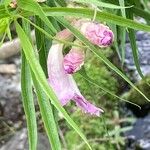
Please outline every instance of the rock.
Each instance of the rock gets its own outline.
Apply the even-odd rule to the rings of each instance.
[[[16,38],[11,41],[8,41],[4,43],[3,44],[0,48],[0,59],[6,59],[14,55],[18,54],[19,50],[20,52],[21,46],[19,38]],[[31,37],[33,41],[34,44],[35,42],[35,34],[33,30],[31,33]]]
[[[15,133],[15,134],[5,145],[0,148],[0,150],[26,150],[30,149],[28,147],[27,130],[25,128],[21,130]],[[38,141],[37,150],[49,150],[51,149],[50,146],[49,142],[47,138],[44,134],[40,133],[38,133]]]
[[[132,130],[129,131],[125,133],[125,135],[127,138],[127,145],[126,150],[150,150],[150,125],[149,127],[150,121],[150,114],[144,118],[141,118],[137,119],[137,120],[133,126]]]
[[[21,101],[21,94],[20,81],[20,77],[18,73],[13,75],[9,74],[5,74],[5,75],[0,74],[0,101],[3,111],[2,117],[3,115],[3,117],[8,119],[12,119],[16,120],[16,118],[20,119],[18,117],[23,114],[22,106]]]
[[[150,66],[149,68],[150,64],[150,33],[146,33],[142,31],[138,31],[136,34],[136,40],[138,41],[136,41],[139,53],[139,60],[141,68],[142,71],[144,75],[146,75],[150,73]],[[136,80],[140,80],[141,79],[137,71],[136,72],[136,67],[135,67],[133,58],[132,51],[129,40],[127,38],[126,49],[126,54],[125,59],[126,67],[128,68],[129,72],[134,71],[134,74],[133,75]]]
[[[16,74],[17,70],[16,65],[12,64],[0,64],[0,73],[5,74]]]
[[[20,129],[24,125],[23,118],[24,115],[23,108],[21,100],[21,95],[20,76],[20,64],[21,62],[19,57],[17,55],[16,57],[10,58],[7,60],[0,61],[0,64],[15,65],[16,68],[15,72],[17,73],[13,74],[1,74],[0,72],[0,140],[0,145],[6,142],[9,138],[14,132],[11,132]]]

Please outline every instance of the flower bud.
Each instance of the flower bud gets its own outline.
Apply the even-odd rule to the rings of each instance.
[[[91,22],[85,22],[87,23],[83,23],[83,25],[81,27],[81,31],[89,41],[95,45],[99,46],[100,47],[107,47],[111,45],[113,41],[114,36],[112,31],[109,28],[109,27],[102,24],[95,23]]]
[[[70,74],[72,74],[79,70],[80,70],[81,67],[84,63],[85,55],[84,50],[83,50],[80,48],[73,47],[69,52],[67,55],[65,55],[63,64],[64,66],[65,73]]]

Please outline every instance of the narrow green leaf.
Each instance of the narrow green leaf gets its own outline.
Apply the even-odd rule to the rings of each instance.
[[[27,11],[33,12],[33,16],[35,14],[39,16],[41,20],[43,20],[47,26],[51,30],[51,34],[54,35],[57,31],[52,24],[45,15],[45,14],[42,9],[41,7],[36,1],[32,0],[18,0],[17,3],[19,7]]]
[[[107,23],[107,24],[111,29],[113,31],[114,37],[114,42],[113,43],[115,50],[117,52],[120,62],[122,60],[119,48],[118,41],[118,37],[117,28],[118,26],[114,24],[110,23]],[[114,14],[114,10],[110,9],[105,9],[107,8],[103,9],[107,11],[105,12],[108,12],[112,14],[113,12]]]
[[[47,59],[48,51],[51,45],[51,40],[48,41],[43,33],[42,33],[37,29],[35,29],[36,44],[39,55],[39,61],[46,76],[47,76],[47,66],[46,68],[47,64]],[[36,16],[35,19],[36,24],[40,27],[44,29],[45,28],[44,24],[38,16]]]
[[[91,51],[99,58],[109,67],[119,75],[126,81],[138,92],[148,101],[150,101],[135,85],[127,78],[129,77],[127,77],[115,66],[108,60],[102,52],[87,40],[79,31],[72,26],[71,27],[70,23],[63,18],[61,18],[57,17],[56,19],[65,27],[67,28],[79,39],[87,46],[88,46]]]
[[[101,85],[99,84],[88,76],[85,71],[84,69],[81,69],[79,72],[82,77],[90,83],[97,86],[98,87],[107,93],[111,95],[116,98],[131,104],[134,105],[140,109],[142,108],[138,105],[129,101],[122,98],[113,93],[112,92]]]
[[[59,42],[67,45],[74,46],[78,47],[85,48],[85,46],[77,45],[79,44],[74,44],[74,43],[63,40],[57,39],[59,38],[54,37],[51,35],[46,31],[40,27],[36,25],[36,24],[32,22],[28,19],[22,16],[18,16],[20,17],[28,22],[32,25],[38,30],[42,33],[46,35],[48,39],[52,40],[52,39]]]
[[[104,21],[114,24],[119,25],[121,26],[130,28],[136,30],[140,30],[148,32],[150,32],[150,26],[139,23],[138,23],[135,21],[128,19],[115,15],[105,12],[103,12],[97,11],[97,14],[95,19],[98,21],[102,21],[106,22]],[[94,13],[94,11],[89,9],[83,8],[65,8],[67,7],[58,8],[52,7],[54,8],[47,7],[43,7],[43,10],[47,16],[70,16],[79,17],[92,18]]]
[[[132,7],[131,5],[130,7],[128,6],[129,7],[119,6],[115,5],[110,3],[102,2],[98,0],[73,0],[73,1],[81,3],[94,4],[96,6],[109,8],[113,9],[117,9],[128,8]]]
[[[51,144],[52,149],[61,149],[61,145],[59,140],[57,128],[57,118],[55,114],[53,116],[53,112],[57,112],[56,108],[54,108],[54,106],[50,104],[49,100],[47,96],[44,92],[40,85],[38,83],[34,75],[34,83],[37,93],[39,104],[41,111],[43,120],[47,133],[48,137]],[[39,55],[39,61],[42,68],[46,76],[47,77],[48,77],[47,70],[47,59],[48,51],[51,45],[52,41],[52,39],[47,39],[45,35],[45,34],[42,33],[37,29],[35,27],[36,43]],[[43,21],[37,16],[35,17],[36,21],[36,24],[40,27],[46,30],[47,30]],[[47,2],[49,2],[48,0]],[[55,122],[56,120],[56,124]]]
[[[48,18],[57,31],[60,31],[60,28],[58,22],[52,17],[48,17]],[[54,1],[56,0],[46,0],[46,2],[47,6],[52,7],[56,7],[56,5]]]
[[[11,42],[12,40],[11,30],[8,24],[7,31],[6,32],[8,37]]]
[[[129,28],[128,31],[130,42],[132,50],[132,53],[135,65],[138,72],[141,78],[144,78],[144,76],[142,72],[140,67],[139,56],[138,49],[136,43],[135,31],[134,30]],[[129,16],[132,20],[133,19],[133,15],[132,12],[128,12],[128,18]]]
[[[32,82],[30,70],[29,66],[26,59],[23,50],[22,53],[22,65],[21,80],[22,92],[25,92],[23,96],[24,99],[25,99],[25,103],[27,105],[25,105],[27,110],[27,114],[25,114],[29,117],[29,122],[27,119],[27,123],[29,138],[29,146],[30,150],[35,150],[37,146],[37,131],[36,114],[34,105],[34,101],[32,93]],[[24,33],[30,37],[30,25],[24,21],[22,21],[23,30],[26,32]],[[26,98],[27,95],[27,99],[26,100],[25,97]],[[24,87],[25,85],[25,89]],[[26,109],[25,112],[26,113]],[[30,39],[31,41],[31,38]],[[27,80],[29,81],[26,81]]]
[[[141,1],[142,0],[130,0],[132,3],[134,1],[136,7],[141,8],[142,8]]]
[[[120,31],[119,36],[120,34],[120,40],[121,44],[120,44],[122,59],[122,66],[124,64],[125,56],[125,49],[126,35],[126,28],[122,27],[120,27]],[[126,18],[126,12],[124,8],[122,9],[121,10],[122,17]],[[124,0],[119,0],[119,2],[120,6],[125,7],[125,5]]]
[[[0,48],[4,42],[6,35],[6,33],[4,33],[1,39],[0,44]]]
[[[141,2],[143,5],[145,10],[148,11],[150,10],[149,5],[149,1],[147,0],[142,0]]]
[[[37,144],[37,130],[36,117],[34,103],[32,92],[32,88],[31,77],[30,73],[29,66],[27,63],[24,53],[22,51],[22,59],[21,76],[21,85],[22,97],[23,105],[26,117],[28,133],[29,143],[29,149],[32,150],[36,150]]]
[[[140,67],[139,56],[138,49],[136,44],[135,31],[131,29],[128,29],[128,32],[131,46],[132,50],[132,52],[134,60],[135,65],[138,72],[141,78],[145,77],[144,76],[142,72]]]
[[[9,25],[9,18],[2,18],[4,19],[0,19],[0,34],[4,33],[4,31],[5,33]]]
[[[121,7],[125,7],[121,9],[122,16],[125,18],[126,18],[125,5],[124,0],[119,0],[119,3]]]
[[[94,18],[98,21],[102,21],[114,24],[121,26],[130,28],[135,30],[139,30],[143,31],[150,32],[150,26],[143,24],[139,23],[135,21],[118,16],[113,14],[101,11],[97,11],[96,18]],[[91,18],[89,19],[93,18],[94,12],[95,11],[90,9],[84,8],[74,8],[60,7],[62,8],[54,7],[42,7],[43,11],[44,11],[46,16],[71,16],[76,17]],[[25,16],[29,16],[33,15],[32,13],[22,12],[21,15]],[[134,11],[134,8],[133,9]],[[144,14],[143,15],[144,17]]]
[[[32,77],[35,89],[36,89],[36,93],[38,98],[38,102],[40,109],[41,114],[45,129],[46,129],[47,135],[49,139],[52,150],[61,150],[61,145],[59,139],[58,132],[54,117],[51,105],[49,100],[47,96],[44,92],[40,85],[36,79],[36,78],[33,72],[32,73]]]
[[[49,85],[42,69],[38,61],[37,60],[35,55],[31,44],[28,38],[24,32],[19,24],[15,21],[16,29],[18,35],[20,39],[21,43],[22,46],[26,57],[35,76],[41,87],[46,94],[50,99],[52,103],[57,109],[57,110],[61,112],[66,120],[70,125],[80,136],[85,142],[88,145],[89,149],[92,149],[89,144],[86,138],[75,123],[70,117],[65,110],[61,105],[57,97],[53,91],[53,90],[50,85]]]
[[[141,9],[137,8],[138,7],[134,7],[131,9],[129,10],[134,13],[134,14],[143,18],[147,20],[150,20],[150,13]]]
[[[8,10],[6,10],[4,5],[0,5],[0,19],[6,18],[11,16],[9,14],[7,11]]]

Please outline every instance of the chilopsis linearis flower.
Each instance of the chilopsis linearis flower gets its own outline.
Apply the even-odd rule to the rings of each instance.
[[[81,31],[89,41],[95,45],[99,46],[100,47],[107,47],[111,45],[113,41],[114,36],[112,31],[110,30],[108,26],[98,23],[88,22],[84,23],[83,23],[81,27]]]
[[[55,43],[54,43],[51,48],[49,52],[48,59],[48,80],[58,98],[63,106],[67,104],[70,100],[73,100],[76,104],[79,107],[86,113],[90,113],[90,114],[99,116],[102,111],[103,113],[103,110],[99,108],[98,108],[90,103],[83,97],[78,88],[75,81],[72,76],[72,75],[66,73],[64,69],[63,62],[63,55],[62,51],[63,47],[63,44]]]
[[[49,51],[47,63],[48,71],[48,81],[49,83],[52,87],[60,102],[63,106],[67,104],[71,100],[75,102],[78,107],[82,109],[83,112],[88,113],[92,115],[100,116],[100,115],[103,111],[103,110],[95,106],[86,100],[82,94],[80,92],[74,79],[73,78],[72,74],[79,70],[84,63],[85,55],[85,51],[78,47],[72,47],[72,48],[64,57],[63,54],[63,44],[53,41],[53,43]],[[90,23],[89,21],[88,23],[84,23],[81,27],[81,31],[90,42],[100,47],[106,47],[113,43],[113,32],[106,26],[102,24]],[[56,37],[60,39],[61,40],[65,40],[70,39],[72,35],[70,31],[66,29],[57,34]]]

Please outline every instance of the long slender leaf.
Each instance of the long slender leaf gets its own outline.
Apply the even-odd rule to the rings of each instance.
[[[136,30],[140,30],[148,32],[150,32],[150,26],[144,24],[138,23],[135,21],[128,19],[109,13],[101,11],[97,11],[96,18],[94,18],[98,21],[102,21],[107,22],[121,26],[130,28]],[[62,8],[54,7],[42,7],[43,11],[44,11],[46,16],[71,16],[75,17],[92,18],[94,13],[94,10],[89,9],[85,8],[74,8],[60,7]],[[22,12],[21,15],[24,16],[28,16],[33,15],[32,13],[28,13]]]
[[[121,9],[121,11],[122,15],[125,19],[126,17],[125,4],[124,0],[119,0],[119,3],[121,7],[125,7]]]
[[[132,2],[134,1],[136,7],[141,8],[142,8],[141,4],[141,0],[131,0],[133,1],[129,0]]]
[[[138,16],[139,16],[145,19],[150,20],[150,13],[141,9],[140,9],[136,7],[132,7],[134,8],[130,9],[130,11],[137,15]]]
[[[53,91],[53,90],[48,83],[40,65],[39,64],[34,53],[32,46],[28,38],[25,34],[20,25],[15,21],[16,29],[18,35],[21,41],[21,44],[23,48],[25,55],[36,78],[39,83],[46,94],[50,99],[52,103],[57,109],[57,110],[61,112],[66,120],[70,125],[80,136],[83,139],[90,149],[92,149],[91,148],[84,135],[80,130],[73,120],[70,117],[65,110],[61,105],[57,97]]]
[[[21,85],[23,94],[21,95],[23,96],[25,112],[27,117],[27,123],[29,139],[29,146],[30,150],[35,150],[37,146],[37,129],[36,116],[34,104],[34,101],[32,93],[32,84],[31,75],[30,71],[29,66],[26,59],[23,50],[22,52],[22,64],[21,81]],[[27,23],[23,21],[22,20],[22,25],[26,35],[30,35],[30,25]],[[26,81],[27,80],[29,81]]]
[[[22,97],[23,105],[26,117],[28,131],[29,145],[29,149],[32,150],[36,150],[37,142],[37,130],[36,117],[34,103],[33,99],[32,90],[31,77],[29,67],[25,58],[24,52],[22,52],[22,59],[21,76],[21,85]]]
[[[122,98],[113,93],[101,85],[99,84],[88,76],[85,71],[84,69],[81,69],[79,72],[82,77],[90,83],[97,86],[98,87],[107,93],[118,99],[126,102],[136,106],[140,109],[142,108],[138,105],[129,101]]]
[[[85,48],[85,46],[77,45],[79,44],[74,44],[74,43],[63,40],[57,39],[59,38],[54,37],[51,35],[46,31],[40,27],[36,25],[36,24],[32,22],[28,19],[22,16],[20,16],[20,17],[28,22],[32,25],[42,33],[46,35],[48,39],[49,38],[51,41],[53,39],[54,40],[67,45],[74,46],[78,47]]]
[[[48,51],[51,45],[51,40],[48,41],[43,33],[39,32],[39,30],[35,28],[35,32],[36,42],[37,48],[39,55],[39,61],[46,76],[47,76],[47,66],[46,68],[47,64],[47,57]],[[45,28],[44,24],[38,16],[35,17],[36,22],[36,26],[37,25],[42,28],[45,29]]]
[[[0,19],[10,17],[9,13],[7,12],[4,5],[0,5]]]
[[[129,77],[127,77],[115,66],[107,59],[103,53],[88,41],[77,29],[70,25],[70,23],[63,18],[61,17],[62,18],[57,17],[56,19],[61,23],[62,23],[63,26],[67,28],[79,39],[87,46],[88,46],[91,51],[99,58],[109,67],[119,75],[126,81],[138,92],[148,101],[150,101],[135,85],[127,78]]]
[[[113,44],[116,52],[117,52],[120,62],[122,60],[121,55],[119,48],[118,39],[118,35],[117,30],[118,26],[116,24],[108,23],[107,21],[107,24],[113,32],[114,36],[114,41]],[[113,14],[114,12],[114,10],[113,9],[103,8],[106,12]]]
[[[38,98],[38,102],[40,109],[41,114],[45,129],[46,129],[47,135],[49,139],[52,150],[61,150],[61,145],[59,139],[57,128],[54,117],[51,105],[49,100],[47,96],[44,92],[37,80],[33,72],[32,73],[32,77],[35,89],[36,89],[36,93]]]
[[[136,44],[135,31],[132,29],[128,29],[128,32],[131,46],[132,50],[132,52],[134,60],[135,65],[138,72],[141,78],[144,78],[144,76],[142,72],[140,67],[139,56],[138,49]],[[132,12],[128,12],[128,17],[129,17],[133,19],[133,15]]]
[[[125,8],[129,8],[129,7],[119,6],[109,3],[98,1],[100,0],[73,0],[73,1],[81,3],[94,4],[96,6],[109,8],[114,9],[120,9]],[[133,6],[129,6],[131,7]]]
[[[51,30],[51,34],[54,35],[57,31],[52,24],[45,15],[45,14],[40,6],[36,1],[32,0],[24,0],[26,1],[22,0],[19,0],[17,4],[18,4],[19,7],[27,11],[28,11],[32,12],[40,17],[40,19],[44,21],[47,26]]]
[[[118,42],[117,29],[117,25],[109,23],[108,24],[109,28],[110,27],[114,34],[114,40],[113,44],[117,53],[120,60],[121,62],[122,57],[121,56],[123,55],[120,54]]]
[[[38,83],[33,73],[33,80],[37,94],[40,108],[43,120],[47,133],[49,140],[51,144],[52,149],[61,149],[61,145],[59,140],[57,128],[57,122],[55,122],[55,120],[57,121],[57,118],[55,114],[53,116],[53,112],[58,112],[57,111],[55,107],[54,109],[54,106],[50,104],[49,100],[47,96],[44,92],[40,85]],[[41,33],[38,29],[35,29],[36,37],[36,43],[39,55],[39,61],[42,68],[47,78],[47,58],[49,47],[50,49],[52,39],[47,39],[45,35],[46,34]],[[36,23],[38,26],[46,30],[47,28],[45,29],[45,25],[41,19],[37,16],[34,18],[36,19]]]
[[[136,30],[140,30],[148,32],[150,32],[150,26],[138,23],[135,21],[128,19],[115,15],[105,12],[103,12],[97,11],[97,14],[95,19],[98,21],[104,21],[118,25],[125,27],[126,27]],[[43,7],[43,10],[47,16],[70,16],[79,17],[92,18],[94,13],[94,11],[90,9],[82,8],[68,8],[62,7],[64,8],[58,8],[52,7],[54,8],[47,7]]]
[[[58,22],[52,17],[48,17],[48,18],[57,31],[60,31],[60,28]],[[56,3],[55,5],[56,2],[53,2],[56,0],[46,0],[46,2],[47,6],[52,7],[56,7]]]
[[[119,33],[120,37],[120,40],[121,44],[120,45],[122,57],[122,66],[124,64],[125,56],[125,48],[126,34],[126,28],[122,27],[120,27],[120,35]],[[122,17],[126,18],[126,12],[124,8],[122,9],[121,10]],[[125,5],[124,0],[119,0],[119,2],[120,6],[124,7]]]

